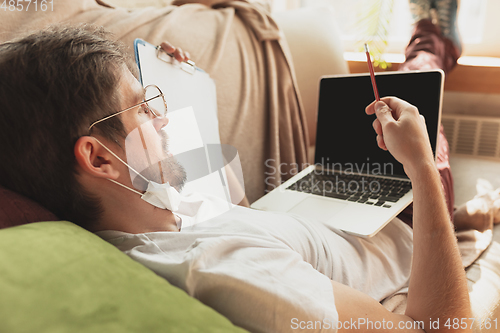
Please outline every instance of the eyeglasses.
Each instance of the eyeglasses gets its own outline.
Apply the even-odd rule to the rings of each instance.
[[[166,116],[167,110],[167,105],[165,100],[164,95],[158,86],[154,85],[149,85],[144,88],[144,101],[125,109],[112,114],[94,122],[89,126],[89,133],[95,125],[108,119],[130,110],[135,108],[140,107],[144,108],[145,113],[151,112],[154,116],[158,117],[162,117]]]

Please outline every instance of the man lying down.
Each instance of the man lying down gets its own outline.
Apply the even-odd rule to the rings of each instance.
[[[170,120],[162,106],[151,107],[143,88],[134,75],[136,69],[119,44],[110,40],[102,30],[88,27],[55,27],[0,46],[0,137],[3,144],[0,162],[0,184],[37,201],[61,218],[72,221],[104,238],[172,283],[216,310],[236,324],[253,332],[287,332],[304,329],[324,332],[347,331],[370,332],[375,324],[381,333],[404,329],[407,333],[428,331],[430,320],[442,322],[471,317],[466,279],[423,120],[414,106],[390,96],[368,106],[365,113],[377,115],[374,124],[379,147],[390,151],[403,165],[413,185],[414,199],[413,231],[397,218],[371,239],[356,238],[312,220],[301,219],[283,214],[257,211],[237,206],[211,220],[185,227],[175,212],[175,200],[161,204],[142,198],[147,189],[138,192],[131,180],[130,162],[125,150],[129,134],[141,127],[141,137],[152,142],[157,154],[167,156],[161,179],[145,179],[148,184],[154,181],[162,193],[174,193],[182,187],[185,175],[175,158],[166,152],[165,138],[160,134]],[[405,315],[390,313],[378,302],[406,287],[410,290]],[[181,50],[166,46],[180,61],[187,58]],[[202,204],[211,206],[211,198]],[[159,92],[154,98],[162,100]]]

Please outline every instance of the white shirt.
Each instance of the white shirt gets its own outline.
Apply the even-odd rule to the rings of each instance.
[[[319,222],[281,213],[263,212],[236,206],[230,210],[210,220],[189,226],[183,225],[181,232],[154,232],[139,234],[131,234],[115,231],[102,231],[97,234],[117,247],[132,258],[148,267],[173,284],[230,319],[233,323],[253,332],[290,332],[300,324],[321,321],[316,327],[318,331],[335,332],[335,329],[328,329],[338,318],[330,279],[334,280],[364,292],[379,301],[407,286],[410,273],[412,250],[412,230],[397,218],[371,239],[359,238],[327,226]],[[204,207],[198,202],[196,207]]]

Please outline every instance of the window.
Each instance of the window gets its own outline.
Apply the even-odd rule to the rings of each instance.
[[[500,37],[495,34],[498,29],[498,20],[496,14],[500,12],[500,0],[461,0],[458,21],[459,28],[462,38],[464,49],[464,55],[489,56],[500,56]],[[345,50],[352,52],[359,51],[359,41],[364,39],[357,30],[360,14],[370,6],[377,5],[382,1],[391,3],[391,0],[274,0],[273,10],[277,11],[309,6],[332,6],[336,15],[339,28],[342,34]],[[412,20],[408,0],[393,0],[393,9],[390,17],[390,25],[386,52],[393,53],[402,53],[410,37],[412,29]]]

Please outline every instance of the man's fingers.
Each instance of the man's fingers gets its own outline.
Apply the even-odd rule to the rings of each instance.
[[[375,114],[375,107],[374,107],[378,102],[379,101],[374,101],[366,107],[365,112],[369,115]],[[394,104],[395,100],[397,101],[398,99],[394,97],[384,97],[380,99],[382,100],[381,101],[388,105],[392,104],[390,103]],[[391,108],[394,108],[390,106],[388,106]]]
[[[372,125],[375,131],[378,135],[382,135],[382,127],[380,122],[377,117],[373,122]]]
[[[381,97],[381,102],[385,103],[392,111],[393,109],[393,118],[398,119],[401,114],[402,110],[404,110],[414,108],[411,104],[407,102],[396,97],[383,97],[382,99]],[[376,113],[375,109],[375,105],[380,102],[375,101],[366,107],[366,108],[365,112],[369,115],[375,114]]]
[[[392,110],[383,102],[377,102],[372,106],[376,113],[377,118],[373,121],[372,125],[374,129],[377,134],[376,140],[379,147],[384,150],[388,150],[383,137],[383,126],[388,123],[395,121],[392,114]]]
[[[175,51],[175,47],[171,44],[167,42],[162,42],[161,45],[161,47],[165,52],[170,53],[174,52]]]
[[[384,139],[383,138],[383,134],[382,127],[380,122],[377,117],[377,119],[374,120],[373,125],[372,123],[374,129],[377,134],[376,140],[379,147],[384,150],[387,150]]]
[[[183,51],[183,50],[174,46],[168,42],[162,42],[160,45],[162,49],[166,52],[170,54],[173,54],[175,59],[180,62],[189,60],[190,58],[188,53]]]
[[[381,101],[376,103],[375,103],[374,107],[377,118],[380,122],[383,129],[388,123],[396,121],[395,120],[392,111],[387,104]]]
[[[384,150],[388,150],[385,144],[385,142],[382,135],[377,135],[377,143],[380,148]]]
[[[184,53],[181,49],[177,48],[174,52],[174,55],[176,60],[181,62],[186,60]]]

